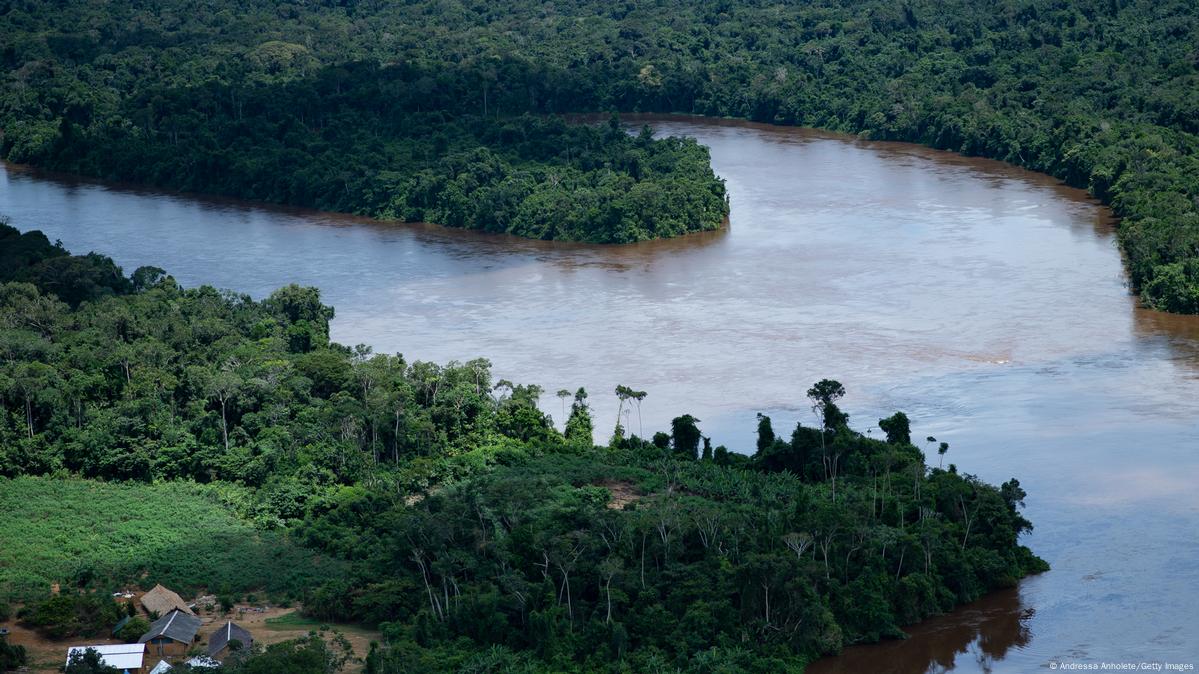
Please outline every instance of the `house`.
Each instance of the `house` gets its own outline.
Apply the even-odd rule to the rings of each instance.
[[[152,615],[165,616],[173,610],[178,610],[189,615],[195,615],[187,603],[176,593],[166,588],[160,584],[156,584],[154,588],[142,595],[140,602],[146,613]]]
[[[178,610],[174,610],[151,624],[150,630],[139,638],[139,643],[147,645],[149,654],[153,656],[180,657],[186,654],[198,637],[197,633],[201,624],[201,618]]]
[[[208,657],[219,660],[227,656],[230,651],[230,644],[236,641],[240,643],[240,647],[248,649],[253,643],[253,638],[249,631],[231,621],[228,622],[210,635],[207,650]]]
[[[67,665],[76,653],[82,654],[89,649],[93,649],[99,654],[101,663],[114,668],[121,674],[145,674],[145,660],[146,644],[132,644],[104,645],[70,647],[68,650]]]

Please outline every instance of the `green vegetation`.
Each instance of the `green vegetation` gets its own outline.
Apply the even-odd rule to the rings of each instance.
[[[714,227],[723,213],[723,189],[710,173],[703,150],[687,142],[624,139],[608,130],[576,128],[529,115],[612,110],[683,112],[830,128],[1002,159],[1088,189],[1116,209],[1132,282],[1148,305],[1176,312],[1199,313],[1199,64],[1192,37],[1199,31],[1197,5],[1181,0],[1008,0],[990,3],[924,0],[778,4],[746,0],[620,3],[581,0],[492,4],[418,0],[406,3],[225,1],[134,3],[60,2],[53,10],[22,0],[0,15],[0,64],[7,80],[0,90],[0,151],[7,159],[93,175],[374,215],[418,219],[545,238],[626,241]]]
[[[349,644],[343,639],[334,639],[332,645],[316,633],[305,637],[255,649],[253,653],[237,654],[222,662],[221,674],[333,674],[341,670],[349,661]]]
[[[27,653],[23,646],[9,644],[6,636],[0,636],[0,672],[15,670],[27,664]]]
[[[695,417],[683,413],[649,442],[617,426],[608,447],[594,447],[588,393],[578,388],[561,433],[539,408],[540,388],[492,380],[486,360],[440,366],[330,343],[327,324],[334,313],[311,288],[285,287],[262,301],[209,288],[183,289],[160,270],[142,269],[71,307],[48,290],[68,287],[44,276],[0,285],[0,473],[0,506],[5,512],[4,586],[15,596],[63,577],[85,591],[147,576],[179,588],[216,587],[222,597],[258,589],[302,597],[308,619],[376,624],[387,638],[366,657],[369,672],[426,671],[798,671],[807,660],[851,644],[899,635],[899,628],[1048,568],[1017,540],[1031,525],[1018,513],[1025,493],[1014,479],[996,488],[949,467],[928,467],[902,412],[878,422],[886,441],[855,432],[837,402],[846,392],[835,380],[818,381],[805,394],[823,422],[817,429],[796,425],[788,441],[776,435],[770,418],[759,416],[757,450],[751,457],[710,445]],[[341,655],[300,642],[246,659],[248,673],[262,657],[292,671],[329,671]],[[27,608],[30,622],[43,610],[47,626],[75,624],[93,595],[71,594]],[[69,287],[99,288],[112,262],[98,256]],[[25,256],[45,261],[49,242],[26,234]],[[647,395],[622,385],[615,392],[621,403]]]
[[[237,517],[231,504],[249,498],[247,491],[232,484],[202,485],[189,482],[142,483],[105,483],[87,480],[22,477],[0,480],[0,541],[0,600],[25,600],[47,597],[52,582],[60,582],[66,592],[54,601],[70,601],[72,586],[110,591],[126,583],[143,584],[160,582],[184,593],[204,588],[227,588],[239,594],[260,589],[282,596],[302,597],[306,588],[340,572],[340,564],[289,543],[283,532],[259,530]],[[69,633],[107,633],[121,616],[113,614],[80,630],[70,626],[71,622],[47,614],[47,620],[29,619],[34,626],[65,626]],[[55,612],[74,611],[69,605],[47,607]],[[104,611],[88,609],[79,615],[98,615]]]
[[[134,615],[127,621],[115,635],[122,640],[128,643],[137,643],[140,637],[151,629],[151,622],[145,618]],[[125,606],[133,606],[129,604]]]
[[[96,649],[89,648],[83,651],[72,654],[64,670],[64,674],[119,674],[119,670],[114,667],[105,664]]]
[[[89,637],[107,636],[109,631],[124,616],[121,609],[109,596],[69,593],[69,592],[38,601],[26,607],[17,615],[23,623],[42,632],[45,636],[55,639],[77,636]]]
[[[833,500],[830,481],[806,482],[791,474],[716,465],[709,461],[664,456],[655,446],[556,453],[520,460],[432,495],[415,508],[375,501],[350,503],[299,528],[311,545],[359,551],[355,582],[334,585],[308,610],[381,622],[389,643],[373,655],[374,671],[472,671],[468,663],[502,654],[505,661],[548,663],[550,671],[705,671],[719,663],[749,671],[798,671],[798,663],[852,643],[899,635],[897,628],[1014,582],[1044,565],[1014,541],[1027,524],[1016,514],[1017,482],[997,489],[953,472],[935,470],[927,477],[913,448],[868,440],[842,427],[830,442],[865,470],[847,470]],[[614,510],[609,486],[631,484],[641,497]],[[800,436],[820,435],[799,428]]]
[[[0,284],[0,385],[6,412],[0,430],[0,475],[45,474],[66,471],[94,478],[143,481],[186,478],[201,482],[222,481],[263,488],[238,508],[263,525],[281,524],[313,507],[326,508],[369,477],[412,489],[479,467],[490,459],[480,448],[551,440],[559,436],[536,404],[538,388],[491,381],[487,360],[441,366],[329,343],[327,326],[334,310],[321,304],[318,290],[293,286],[281,289],[262,302],[209,287],[182,289],[159,269],[141,268],[124,286],[73,309],[35,284]]]
[[[323,621],[303,614],[299,612],[290,612],[282,615],[267,619],[265,623],[277,629],[315,629],[325,624]]]
[[[724,186],[711,169],[707,150],[693,141],[676,138],[654,139],[648,129],[633,138],[614,119],[607,126],[568,125],[560,118],[500,111],[501,102],[476,106],[439,89],[438,81],[477,77],[473,72],[361,62],[320,64],[302,45],[273,40],[256,46],[249,60],[226,51],[266,25],[231,16],[237,35],[196,35],[190,19],[167,19],[160,39],[124,33],[145,12],[179,12],[179,18],[196,16],[184,3],[128,13],[125,7],[88,8],[82,3],[47,12],[31,6],[0,13],[0,31],[11,38],[0,56],[7,86],[0,98],[0,155],[9,160],[102,177],[410,221],[421,221],[535,238],[607,243],[625,243],[720,228],[729,212]],[[59,31],[89,35],[103,42],[70,54],[57,53]],[[254,10],[275,11],[274,4],[264,4]],[[165,65],[145,70],[147,60]]]

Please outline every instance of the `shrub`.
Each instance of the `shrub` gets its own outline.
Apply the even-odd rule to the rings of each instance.
[[[126,623],[116,636],[127,643],[136,643],[141,636],[149,631],[151,625],[149,621],[141,617],[133,617]]]

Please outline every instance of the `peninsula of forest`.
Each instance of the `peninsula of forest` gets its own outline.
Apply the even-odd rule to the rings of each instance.
[[[122,614],[111,596],[161,583],[190,597],[206,591],[228,606],[254,595],[299,608],[312,623],[352,623],[377,629],[383,638],[357,657],[366,672],[800,672],[808,661],[856,643],[903,636],[900,629],[1048,568],[1018,539],[1033,526],[1021,514],[1025,492],[1015,478],[996,487],[944,461],[948,446],[918,440],[902,411],[876,421],[885,438],[858,433],[838,403],[848,392],[834,379],[796,386],[796,399],[818,411],[819,424],[776,430],[770,418],[759,415],[756,447],[713,447],[696,418],[682,412],[665,428],[644,439],[624,428],[595,429],[590,410],[600,396],[581,387],[569,393],[569,413],[557,421],[540,408],[541,388],[493,378],[486,359],[436,364],[329,341],[333,312],[315,288],[284,286],[262,300],[205,286],[185,289],[162,269],[144,266],[127,275],[104,254],[72,255],[40,233],[0,225],[0,506],[0,615],[52,639],[106,637]],[[235,673],[332,674],[348,656],[315,634],[311,638],[247,651],[220,670]],[[630,406],[652,394],[621,385],[603,400]],[[940,454],[934,466],[920,446]]]
[[[987,3],[933,0],[773,3],[744,0],[624,2],[600,1],[473,3],[439,0],[386,3],[356,1],[178,0],[144,3],[16,0],[0,10],[0,155],[7,161],[104,178],[401,220],[415,220],[542,239],[624,243],[719,228],[730,207],[705,149],[686,139],[626,136],[616,127],[567,125],[558,114],[609,111],[686,113],[824,128],[1004,160],[1087,189],[1116,213],[1131,285],[1148,307],[1199,314],[1199,54],[1199,6],[1185,0],[1007,0]]]

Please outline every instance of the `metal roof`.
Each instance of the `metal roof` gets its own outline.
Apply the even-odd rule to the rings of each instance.
[[[69,664],[72,656],[78,651],[81,655],[88,649],[94,649],[100,656],[101,662],[118,670],[139,670],[142,666],[146,645],[143,643],[133,644],[101,645],[72,647],[68,649],[67,664]]]
[[[150,670],[149,674],[164,674],[174,668],[164,660],[160,660],[154,668]]]
[[[182,643],[189,644],[193,641],[201,624],[201,619],[193,615],[189,615],[178,610],[174,610],[151,624],[150,630],[139,638],[139,643],[143,644],[157,637],[165,637]]]
[[[228,622],[210,635],[207,651],[208,655],[213,656],[225,647],[231,641],[235,640],[240,642],[243,647],[248,648],[253,644],[253,638],[249,631],[229,620]]]

